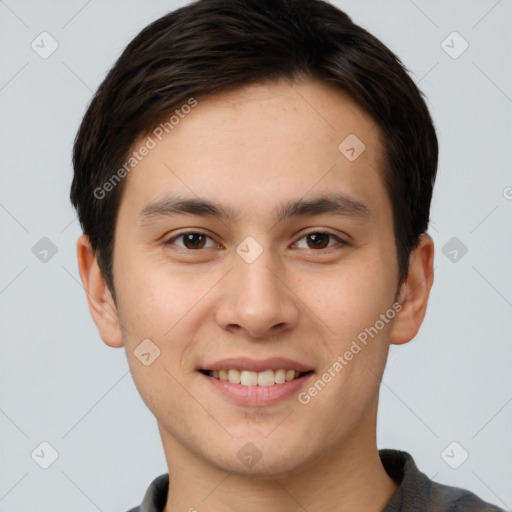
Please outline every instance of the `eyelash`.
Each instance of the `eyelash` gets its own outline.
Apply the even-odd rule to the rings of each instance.
[[[332,233],[324,231],[312,231],[302,235],[295,243],[311,235],[317,234],[324,235],[328,236],[334,239],[343,247],[349,244],[336,235]],[[189,231],[187,232],[183,232],[179,234],[174,236],[165,242],[163,243],[170,246],[174,244],[175,241],[187,235],[195,234],[196,235],[200,235],[213,240],[213,238],[206,234],[198,231]],[[337,244],[323,248],[319,249],[308,248],[304,250],[306,250],[318,252],[324,250],[332,249]],[[204,248],[196,249],[189,249],[185,247],[178,246],[180,250],[188,252],[198,252]]]

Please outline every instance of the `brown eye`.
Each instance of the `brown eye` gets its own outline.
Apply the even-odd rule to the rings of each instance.
[[[306,236],[308,243],[309,248],[314,248],[312,249],[320,248],[324,248],[328,246],[329,240],[329,235],[324,233],[315,233]]]
[[[183,236],[184,244],[186,248],[190,249],[203,248],[205,244],[205,236],[197,233],[190,233],[192,234],[187,234]]]
[[[344,245],[343,241],[338,237],[330,233],[322,232],[315,232],[304,235],[297,243],[299,248],[314,249],[324,249],[332,247],[337,242],[342,244],[340,245]],[[299,247],[302,240],[306,240],[306,246]]]
[[[188,233],[183,233],[179,235],[172,238],[166,242],[166,245],[176,245],[183,248],[190,250],[204,249],[211,238],[208,236],[201,233],[190,232]],[[182,239],[182,243],[174,243]],[[211,243],[209,247],[213,247]]]

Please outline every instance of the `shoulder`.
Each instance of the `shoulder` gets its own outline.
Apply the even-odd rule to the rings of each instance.
[[[168,472],[164,474],[160,475],[153,480],[147,489],[143,499],[141,505],[130,509],[128,512],[163,512],[167,498],[169,483],[169,477]]]
[[[504,510],[492,504],[486,502],[470,491],[465,489],[434,482],[418,469],[412,456],[407,452],[397,450],[385,449],[379,451],[380,458],[387,473],[400,486],[382,512],[411,512],[415,511],[428,512],[504,512]]]
[[[434,502],[444,506],[446,511],[475,512],[504,512],[503,509],[484,501],[475,494],[468,490],[461,488],[442,484],[432,481],[432,489],[431,494]]]

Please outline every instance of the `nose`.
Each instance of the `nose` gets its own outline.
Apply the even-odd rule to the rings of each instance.
[[[215,313],[216,321],[221,328],[234,332],[239,331],[253,338],[263,338],[273,336],[280,332],[293,328],[298,322],[300,317],[299,300],[293,293],[293,283],[287,281],[287,277],[283,267],[273,260],[270,250],[264,250],[262,254],[254,261],[250,263],[235,255],[234,267],[226,278],[222,295],[219,300]]]

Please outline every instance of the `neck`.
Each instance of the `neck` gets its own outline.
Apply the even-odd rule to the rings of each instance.
[[[375,437],[375,422],[371,420],[341,446],[331,447],[328,453],[318,454],[316,458],[302,465],[302,469],[296,470],[284,476],[267,473],[259,477],[222,470],[186,449],[159,426],[169,469],[169,490],[165,512],[189,511],[212,512],[234,512],[242,509],[246,512],[258,512],[269,510],[275,512],[335,510],[339,512],[379,512],[384,508],[398,488],[397,484],[388,476],[380,460]]]

